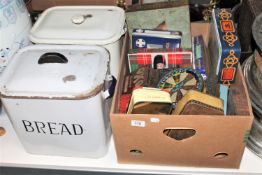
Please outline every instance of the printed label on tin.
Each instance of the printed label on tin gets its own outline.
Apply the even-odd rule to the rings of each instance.
[[[83,135],[84,131],[83,126],[82,126],[79,124],[67,124],[63,123],[47,122],[34,121],[22,120],[22,122],[26,132],[31,133],[45,134],[56,135]]]
[[[131,126],[141,127],[145,127],[145,121],[133,120],[131,120]]]

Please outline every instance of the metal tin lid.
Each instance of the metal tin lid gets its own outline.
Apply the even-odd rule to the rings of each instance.
[[[33,27],[31,31],[29,36],[31,41],[35,43],[54,44],[83,44],[102,45],[109,44],[118,40],[125,32],[125,15],[124,10],[118,7],[112,6],[57,6],[44,11]]]
[[[8,66],[1,76],[0,85],[1,96],[9,98],[43,98],[54,99],[82,99],[94,96],[102,90],[108,67],[109,61],[109,53],[104,48],[97,46],[62,45],[32,45],[18,51],[18,53],[13,58]]]

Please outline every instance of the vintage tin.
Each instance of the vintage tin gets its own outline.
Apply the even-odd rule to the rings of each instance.
[[[113,75],[117,77],[118,72],[120,64],[120,54],[121,42],[120,37],[126,32],[125,25],[125,15],[124,10],[118,7],[112,6],[60,6],[50,8],[43,12],[43,13],[37,21],[30,32],[30,38],[32,42],[39,44],[65,44],[96,45],[103,46],[109,51],[110,55],[110,68]]]
[[[255,116],[249,138],[248,137],[247,147],[257,155],[261,158],[262,158],[262,81],[261,62],[262,58],[258,51],[256,49],[255,52],[248,58],[242,64],[244,76],[247,84],[247,89],[248,89],[253,111],[254,116]]]
[[[0,84],[1,98],[4,107],[12,123],[15,130],[27,152],[37,154],[86,157],[95,158],[103,156],[107,151],[111,131],[108,118],[105,111],[104,85],[107,75],[109,59],[109,54],[103,47],[95,46],[59,45],[33,45],[20,50],[11,61],[9,65],[3,73]]]
[[[29,14],[26,8],[23,0],[2,0],[4,1],[0,1],[0,73],[3,72],[9,61],[18,49],[20,49],[30,44],[30,42],[28,36],[29,31],[31,28],[31,23],[30,19]]]
[[[262,119],[262,78],[262,72],[260,72],[260,67],[257,60],[259,60],[262,58],[261,57],[258,52],[259,51],[255,51],[253,55],[252,55],[247,59],[245,61],[242,66],[243,67],[243,71],[249,92],[250,99],[252,104],[254,114],[258,117]]]
[[[252,125],[252,129],[251,129],[249,138],[247,143],[247,147],[258,156],[261,158],[262,158],[262,122],[259,118],[255,117]]]

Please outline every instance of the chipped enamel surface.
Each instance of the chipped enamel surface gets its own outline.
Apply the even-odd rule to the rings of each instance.
[[[10,66],[5,71],[1,80],[1,95],[5,97],[16,98],[57,98],[62,99],[87,98],[96,94],[101,91],[102,85],[106,76],[109,60],[109,54],[104,48],[96,46],[59,45],[34,45],[21,50],[15,55],[14,59],[10,62]],[[66,63],[50,63],[38,64],[39,57],[47,53],[58,53],[64,56],[69,61]]]
[[[93,46],[63,45],[35,45],[24,48],[17,53],[3,73],[0,82],[1,100],[11,122],[26,152],[33,154],[66,156],[96,158],[104,156],[107,152],[109,140],[111,133],[108,116],[108,112],[106,112],[106,101],[103,97],[103,89],[104,81],[107,75],[109,60],[109,54],[103,47]]]

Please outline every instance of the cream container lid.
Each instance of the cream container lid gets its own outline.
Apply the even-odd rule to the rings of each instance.
[[[89,45],[87,44],[96,45],[104,45],[112,43],[116,41],[126,32],[125,25],[125,14],[124,10],[118,7],[114,6],[58,6],[47,9],[43,12],[32,28],[29,35],[30,40],[35,43],[50,44],[74,44]]]
[[[28,98],[61,99],[83,99],[91,97],[99,93],[102,89],[107,74],[109,61],[109,53],[103,47],[97,46],[64,45],[32,45],[19,50],[12,59],[10,63],[1,76],[0,85],[1,96],[7,98]]]

